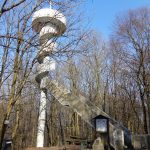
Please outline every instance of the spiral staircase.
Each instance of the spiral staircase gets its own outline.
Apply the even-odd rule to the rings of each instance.
[[[49,71],[55,70],[55,61],[52,59],[50,59],[49,55],[51,55],[53,51],[55,51],[57,45],[55,41],[55,38],[58,37],[64,33],[66,29],[66,19],[63,14],[56,10],[48,8],[44,8],[37,11],[33,14],[32,21],[32,28],[33,28],[35,32],[39,33],[39,38],[40,48],[38,54],[37,61],[38,59],[37,73],[36,78],[35,78],[38,84],[42,87],[41,90],[40,104],[39,113],[38,124],[37,143],[37,147],[43,147],[44,145],[44,137],[45,121],[46,109],[47,89],[47,88],[43,86],[46,84],[43,84],[46,78],[48,77]]]

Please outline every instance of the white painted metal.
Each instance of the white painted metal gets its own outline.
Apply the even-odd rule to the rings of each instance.
[[[46,40],[55,36],[57,36],[58,31],[57,30],[56,26],[49,23],[43,27],[40,32],[40,36],[39,34],[40,38],[40,42],[42,45],[45,41]]]
[[[40,9],[40,10],[35,12],[32,18],[32,27],[36,32],[40,32],[40,30],[44,27],[47,22],[49,22],[55,25],[57,28],[59,32],[57,34],[61,35],[61,34],[65,32],[66,28],[66,19],[64,15],[58,11],[53,9],[47,8],[43,8],[45,9]]]
[[[46,94],[42,89],[41,93],[40,104],[39,116],[38,121],[38,127],[37,142],[37,147],[43,147],[44,145],[44,134],[45,124],[45,120],[46,110],[45,112],[46,108]]]
[[[51,55],[52,53],[53,52],[57,50],[57,43],[55,42],[53,42],[49,40],[49,41],[43,44],[42,45],[38,54],[38,61],[41,62],[42,62],[45,57]]]
[[[42,79],[43,78],[47,76],[49,75],[47,74],[51,71],[54,71],[56,66],[56,64],[55,60],[51,59],[52,60],[45,60],[45,57],[43,63],[38,65],[37,67],[37,71],[36,80],[39,84]]]
[[[36,81],[39,83],[41,91],[40,105],[39,116],[38,124],[37,143],[37,147],[43,147],[44,145],[44,133],[45,123],[46,103],[46,95],[47,87],[46,82],[50,71],[56,70],[55,69],[55,64],[56,64],[54,60],[49,58],[49,56],[52,52],[56,50],[56,43],[49,39],[58,36],[59,36],[65,32],[66,28],[66,19],[64,15],[58,11],[50,8],[44,8],[34,13],[32,19],[32,27],[35,31],[39,33],[39,39],[41,47],[39,52],[38,55],[37,59],[39,63],[37,70]]]

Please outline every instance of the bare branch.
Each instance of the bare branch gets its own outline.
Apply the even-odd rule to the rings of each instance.
[[[19,2],[12,5],[6,8],[5,7],[5,6],[7,2],[7,0],[5,0],[0,11],[0,16],[1,18],[2,14],[8,11],[9,11],[14,8],[18,6],[24,2],[27,0],[20,0]]]

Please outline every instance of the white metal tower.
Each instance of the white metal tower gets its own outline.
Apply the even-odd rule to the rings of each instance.
[[[36,80],[40,86],[41,91],[40,104],[39,113],[38,124],[37,143],[37,147],[43,147],[44,145],[44,130],[45,126],[46,108],[46,98],[47,94],[46,83],[45,83],[48,76],[49,71],[55,70],[55,61],[51,59],[50,59],[49,55],[56,49],[56,44],[53,39],[53,38],[57,37],[61,35],[65,32],[66,28],[66,19],[64,15],[58,11],[50,8],[45,8],[35,12],[33,15],[32,22],[32,27],[39,35],[40,49],[38,53],[38,63],[37,71]]]

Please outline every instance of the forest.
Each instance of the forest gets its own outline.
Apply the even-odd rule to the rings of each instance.
[[[69,90],[76,94],[81,93],[86,96],[88,100],[108,114],[128,129],[134,134],[150,134],[150,7],[142,7],[124,12],[115,17],[112,23],[111,34],[107,41],[102,34],[90,28],[89,22],[84,18],[84,14],[80,6],[85,2],[81,0],[54,0],[54,7],[65,15],[67,19],[67,31],[60,37],[55,39],[58,43],[56,51],[52,53],[51,57],[57,62],[56,69],[54,72],[50,72],[49,76],[56,80]],[[39,111],[39,107],[40,89],[35,80],[37,61],[36,59],[39,46],[39,35],[32,30],[32,16],[35,11],[48,6],[49,0],[15,0],[3,0],[0,3],[0,150],[5,139],[13,139],[13,150],[21,150],[27,147],[34,147],[36,144],[37,126]],[[71,136],[81,137],[89,139],[93,137],[92,129],[82,119],[78,114],[67,107],[62,106],[49,92],[46,110],[45,147],[61,144]]]

